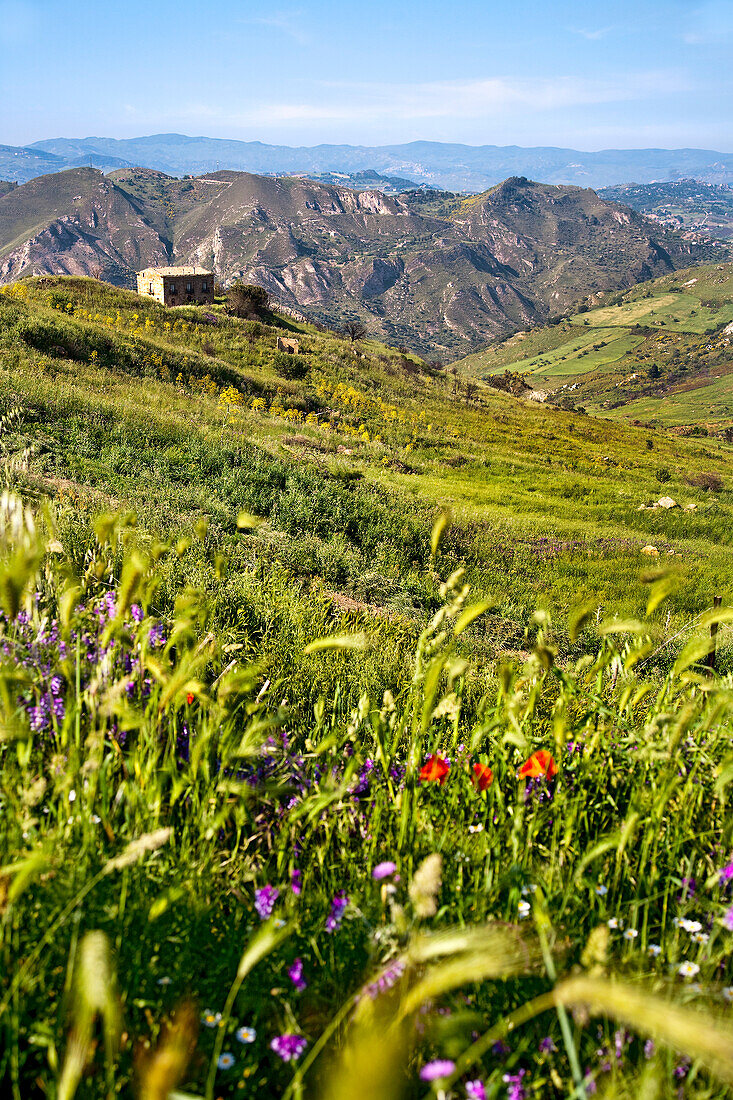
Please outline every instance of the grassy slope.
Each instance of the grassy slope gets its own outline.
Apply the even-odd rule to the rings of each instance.
[[[564,318],[561,324],[516,335],[462,361],[461,368],[474,377],[489,378],[508,369],[528,375],[530,383],[559,397],[572,387],[573,401],[599,411],[609,411],[617,418],[652,418],[666,424],[701,423],[726,426],[733,418],[733,352],[725,327],[733,321],[733,266],[726,264],[688,269],[611,297],[611,303]],[[650,379],[649,372],[654,365],[661,371],[659,379]]]
[[[732,493],[694,491],[677,476],[715,467],[730,486],[733,451],[716,440],[680,439],[487,393],[477,405],[452,396],[452,381],[376,344],[359,349],[299,325],[303,354],[297,363],[275,354],[276,324],[204,323],[207,311],[170,311],[86,280],[52,279],[0,293],[0,393],[26,410],[19,430],[1,432],[4,447],[36,446],[21,486],[27,496],[55,498],[59,547],[48,547],[27,617],[0,617],[0,867],[0,1089],[3,1095],[62,1095],[57,1068],[86,1062],[78,1096],[159,1095],[175,1082],[190,1097],[318,1096],[365,1100],[350,1055],[330,1092],[324,1069],[342,1048],[352,995],[401,952],[452,924],[458,931],[375,1007],[373,1043],[360,1058],[382,1074],[368,1096],[426,1096],[418,1068],[437,1055],[472,1059],[456,1073],[485,1080],[493,1097],[523,1073],[534,1097],[569,1096],[574,1090],[556,1014],[512,1016],[551,988],[536,947],[535,923],[546,929],[559,978],[601,975],[592,1000],[613,991],[625,1004],[583,1027],[584,995],[569,1047],[604,1095],[640,1095],[649,1081],[649,1027],[658,1045],[658,1094],[709,1100],[724,1088],[672,1050],[720,1068],[707,1053],[717,1034],[730,1081],[730,888],[720,870],[729,860],[730,691],[686,667],[661,685],[645,642],[630,654],[627,629],[595,639],[593,616],[581,643],[597,656],[573,663],[566,639],[526,611],[537,600],[564,609],[588,591],[612,609],[643,613],[648,591],[638,547],[650,539],[675,550],[677,588],[650,620],[652,633],[668,637],[717,590],[729,597]],[[479,591],[495,591],[501,606],[455,640],[472,663],[465,674],[452,645],[463,597],[424,634],[415,667],[407,659],[418,628],[441,601],[436,578],[465,558]],[[360,618],[372,641],[368,652],[302,655],[306,642],[358,625],[337,610],[344,591],[381,609]],[[276,1035],[303,1033],[311,1056],[338,1029],[301,1087],[270,1047]],[[388,1023],[419,980],[430,977],[417,1001],[416,1055],[390,1050]],[[663,462],[675,472],[663,490],[699,503],[698,513],[637,512],[637,502],[662,491],[653,473]],[[507,665],[480,708],[474,703],[485,658],[518,642],[533,655]],[[518,778],[523,761],[538,748],[553,752],[560,770],[553,785]],[[435,564],[427,546],[433,513],[447,502],[458,517]],[[27,566],[3,541],[0,567],[4,607]],[[99,1009],[113,1033],[118,999],[109,971],[117,971],[123,1032],[119,1058],[89,1017]],[[133,507],[138,533],[111,535],[90,514]],[[430,853],[442,854],[442,883],[407,892],[418,865]],[[430,751],[452,760],[445,786],[411,777]],[[37,730],[31,725],[57,674],[65,710]],[[253,892],[268,885],[280,891],[274,915],[285,927],[263,925]],[[371,870],[387,857],[398,865],[394,906]],[[252,534],[234,530],[240,508],[267,518]],[[483,794],[476,791],[476,756],[495,776]],[[349,899],[341,928],[327,924],[343,894]],[[77,607],[67,599],[72,574],[84,579]],[[308,987],[297,989],[290,968],[300,959]],[[136,541],[146,543],[151,568],[135,557]],[[724,623],[721,672],[731,668]],[[134,592],[142,622],[122,602]],[[699,995],[682,975],[699,973]],[[161,625],[169,642],[151,640]]]
[[[449,378],[422,371],[417,361],[371,343],[357,353],[341,340],[301,327],[303,379],[286,378],[294,362],[274,352],[276,328],[222,319],[219,325],[203,325],[198,311],[172,311],[86,280],[53,279],[26,283],[25,298],[0,295],[0,330],[6,334],[0,357],[6,402],[18,401],[27,411],[22,442],[37,445],[27,478],[29,489],[94,508],[133,508],[143,528],[160,534],[186,532],[202,514],[227,541],[235,575],[276,558],[298,581],[306,605],[321,589],[343,594],[408,622],[419,622],[436,601],[427,548],[430,525],[439,507],[450,507],[456,520],[445,551],[454,564],[465,562],[475,587],[498,601],[499,608],[483,643],[488,655],[505,646],[521,647],[527,618],[538,603],[563,615],[580,600],[591,597],[628,615],[642,612],[647,592],[641,546],[655,543],[679,574],[669,631],[726,589],[730,568],[733,450],[717,440],[684,440],[547,407],[526,405],[504,394],[482,390],[478,403],[453,398]],[[239,508],[264,516],[268,523],[244,541],[233,533]],[[687,485],[684,478],[709,469],[721,473],[725,489],[714,495]],[[637,510],[665,492],[697,512]],[[244,401],[237,410],[222,409],[221,390],[234,384]],[[673,472],[664,486],[655,477],[661,467]],[[320,422],[303,422],[309,410]]]

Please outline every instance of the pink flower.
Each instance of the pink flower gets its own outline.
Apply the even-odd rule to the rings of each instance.
[[[372,877],[376,880],[380,880],[392,876],[396,870],[396,864],[391,861],[384,861],[375,866],[372,872]]]
[[[451,1075],[455,1068],[455,1063],[450,1060],[436,1060],[426,1064],[420,1071],[420,1078],[425,1081],[433,1081],[445,1078]]]

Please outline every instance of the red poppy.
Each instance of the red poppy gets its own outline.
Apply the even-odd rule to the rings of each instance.
[[[188,692],[186,696],[186,701],[188,705],[189,705],[193,704],[195,696],[192,692]]]
[[[553,757],[547,750],[541,749],[532,754],[519,771],[519,776],[523,778],[544,776],[549,779],[553,778],[557,773],[558,769]]]
[[[419,777],[422,782],[437,782],[442,785],[445,781],[450,769],[450,763],[435,753],[428,757],[426,762],[420,770]]]
[[[489,788],[493,781],[493,771],[488,765],[481,763],[474,763],[473,768],[474,782],[478,790],[481,792]]]

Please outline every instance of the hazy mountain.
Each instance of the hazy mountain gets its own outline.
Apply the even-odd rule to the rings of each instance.
[[[240,278],[265,286],[275,298],[333,326],[354,315],[363,319],[371,333],[431,354],[456,355],[476,348],[494,336],[547,319],[581,297],[662,274],[717,252],[684,240],[627,208],[601,200],[593,191],[534,183],[518,177],[469,200],[436,198],[435,212],[376,190],[360,192],[299,178],[275,178],[228,171],[185,181],[148,169],[119,170],[107,177],[91,169],[75,169],[33,180],[0,197],[0,282],[31,273],[86,273],[100,266],[109,280],[123,282],[137,268],[160,263],[193,263],[213,269],[222,281]]]
[[[33,143],[31,150],[50,153],[80,164],[90,155],[120,158],[130,164],[152,167],[174,175],[199,174],[224,169],[270,174],[339,172],[350,174],[365,170],[401,177],[456,191],[482,191],[508,177],[521,175],[543,182],[595,187],[695,177],[713,183],[733,182],[733,154],[694,149],[663,150],[659,149],[605,150],[593,153],[553,147],[479,146],[424,141],[382,146],[323,145],[297,148],[225,139],[166,134],[128,139],[93,137],[78,139],[57,138]],[[0,159],[0,177],[8,175]]]
[[[60,155],[34,147],[19,147],[0,145],[0,178],[20,183],[25,182],[44,174],[56,172],[72,167],[89,166],[108,171],[120,167],[129,166],[129,162],[118,157],[101,154],[90,149],[67,155]]]
[[[606,199],[627,204],[637,211],[662,222],[666,226],[694,236],[702,234],[725,240],[733,239],[733,188],[729,185],[716,185],[688,179],[674,182],[663,182],[640,185],[630,185],[607,188],[600,193]]]

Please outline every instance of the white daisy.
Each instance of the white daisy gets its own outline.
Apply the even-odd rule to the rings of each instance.
[[[685,977],[694,977],[699,973],[700,969],[699,965],[693,962],[685,961],[678,967],[678,975]]]
[[[201,1020],[205,1027],[213,1028],[217,1027],[221,1021],[221,1013],[216,1011],[216,1013],[209,1009],[207,1009],[203,1012]]]
[[[623,920],[619,918],[613,917],[607,921],[607,925],[609,929],[614,930],[623,928]]]
[[[624,938],[628,940],[632,940],[638,937],[638,930],[631,928],[624,932]]]
[[[656,944],[650,944],[647,949],[649,954],[653,957],[658,957],[661,953],[662,949],[660,945]]]
[[[520,901],[518,904],[518,913],[521,919],[522,918],[526,917],[530,914],[531,908],[530,904],[526,901]]]
[[[601,897],[605,896],[608,892],[608,888],[605,884],[600,884],[596,887],[595,891],[598,896]]]

